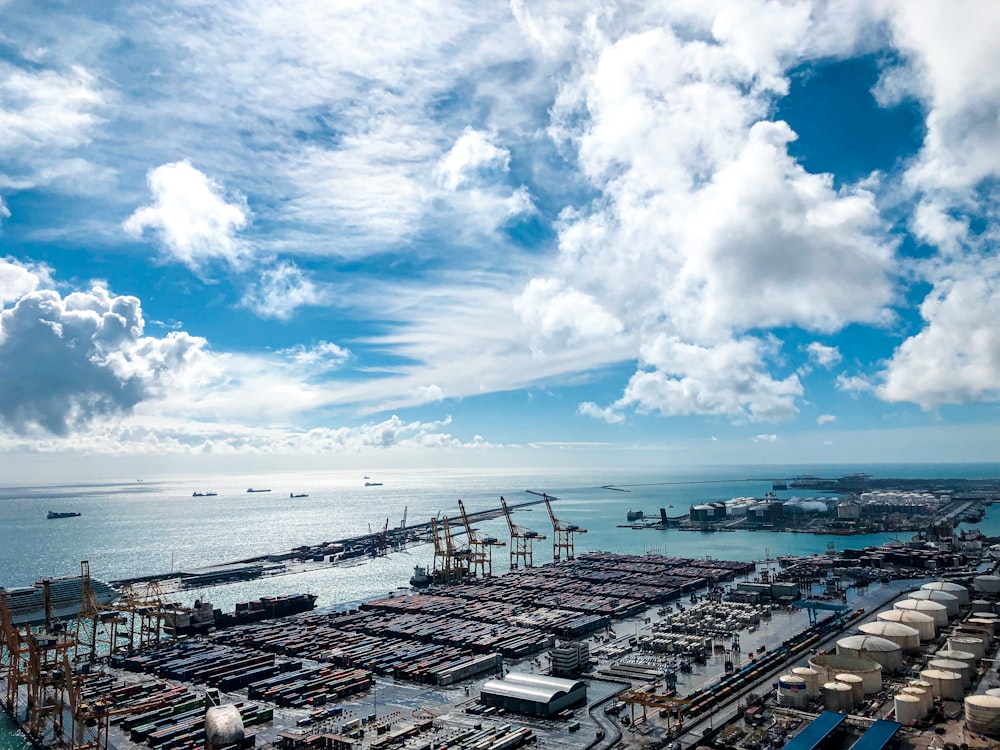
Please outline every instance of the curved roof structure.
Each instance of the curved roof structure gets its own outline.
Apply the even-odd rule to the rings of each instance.
[[[853,650],[862,651],[866,651],[871,653],[884,652],[888,652],[900,650],[899,644],[884,638],[873,635],[855,635],[843,638],[837,641],[837,646]]]
[[[542,703],[549,703],[576,690],[586,688],[586,682],[563,679],[541,675],[512,672],[502,679],[492,679],[485,682],[481,691],[495,695]]]

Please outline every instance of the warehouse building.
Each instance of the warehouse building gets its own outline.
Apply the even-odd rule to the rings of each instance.
[[[565,709],[586,703],[586,682],[540,675],[512,672],[502,679],[488,680],[481,689],[480,702],[488,706],[497,706],[516,713],[546,717],[554,716]]]

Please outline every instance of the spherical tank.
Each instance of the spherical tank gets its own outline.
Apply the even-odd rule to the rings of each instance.
[[[909,599],[920,601],[933,601],[945,605],[948,618],[957,617],[959,613],[959,601],[957,597],[949,593],[942,591],[930,591],[921,589],[908,594]]]
[[[936,591],[943,591],[952,595],[958,599],[960,606],[967,606],[970,602],[969,591],[966,587],[956,583],[948,581],[933,581],[925,584],[921,586],[921,590]]]
[[[973,731],[990,736],[1000,736],[1000,697],[988,695],[972,695],[965,698],[965,717],[967,727]]]
[[[925,669],[920,672],[921,678],[931,684],[933,694],[937,697],[953,700],[961,700],[964,693],[962,675],[956,672],[934,669]]]
[[[946,626],[948,622],[947,608],[942,604],[927,600],[904,599],[894,603],[894,609],[908,611],[916,611],[932,617],[936,628]]]
[[[925,641],[933,640],[935,636],[935,622],[933,617],[927,614],[913,610],[903,609],[893,609],[877,613],[877,621],[901,623],[914,628],[919,632],[920,640]]]
[[[828,682],[823,685],[822,690],[824,701],[824,709],[836,712],[849,712],[854,709],[853,700],[853,692],[851,686],[838,682]]]
[[[904,725],[910,725],[914,724],[923,718],[922,707],[921,701],[918,697],[904,693],[899,693],[894,698],[894,706],[896,721]]]
[[[919,650],[920,642],[920,635],[917,629],[901,623],[878,621],[861,625],[859,629],[862,633],[886,639],[895,643],[905,651],[914,651]]]

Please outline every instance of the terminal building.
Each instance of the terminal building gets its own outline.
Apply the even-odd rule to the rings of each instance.
[[[480,702],[488,706],[497,706],[516,713],[544,717],[551,717],[566,709],[585,704],[587,697],[586,682],[533,674],[510,672],[505,678],[488,680],[481,689]]]

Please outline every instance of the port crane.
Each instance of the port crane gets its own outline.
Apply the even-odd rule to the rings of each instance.
[[[447,581],[450,575],[451,561],[447,553],[442,536],[442,531],[439,525],[437,517],[431,519],[430,523],[434,550],[434,556],[432,570],[432,578]]]
[[[587,529],[574,524],[569,524],[561,521],[555,517],[547,494],[543,494],[543,500],[548,512],[553,528],[554,535],[553,544],[553,560],[559,562],[563,550],[566,554],[566,559],[571,560],[575,558],[575,545],[574,538],[576,534],[587,533]]]
[[[510,530],[511,537],[510,558],[510,568],[515,571],[518,567],[518,560],[522,562],[525,568],[533,568],[533,541],[548,538],[535,531],[516,525],[511,518],[511,513],[504,498],[501,496],[500,500],[502,509]]]
[[[458,504],[466,531],[470,553],[469,558],[470,571],[473,575],[492,576],[492,547],[497,546],[506,546],[506,543],[499,540],[495,537],[489,536],[480,536],[472,526],[463,502],[460,498]]]
[[[442,523],[444,534],[445,547],[448,557],[451,561],[450,571],[452,582],[461,581],[468,575],[471,551],[468,547],[458,547],[447,516],[442,516]]]

